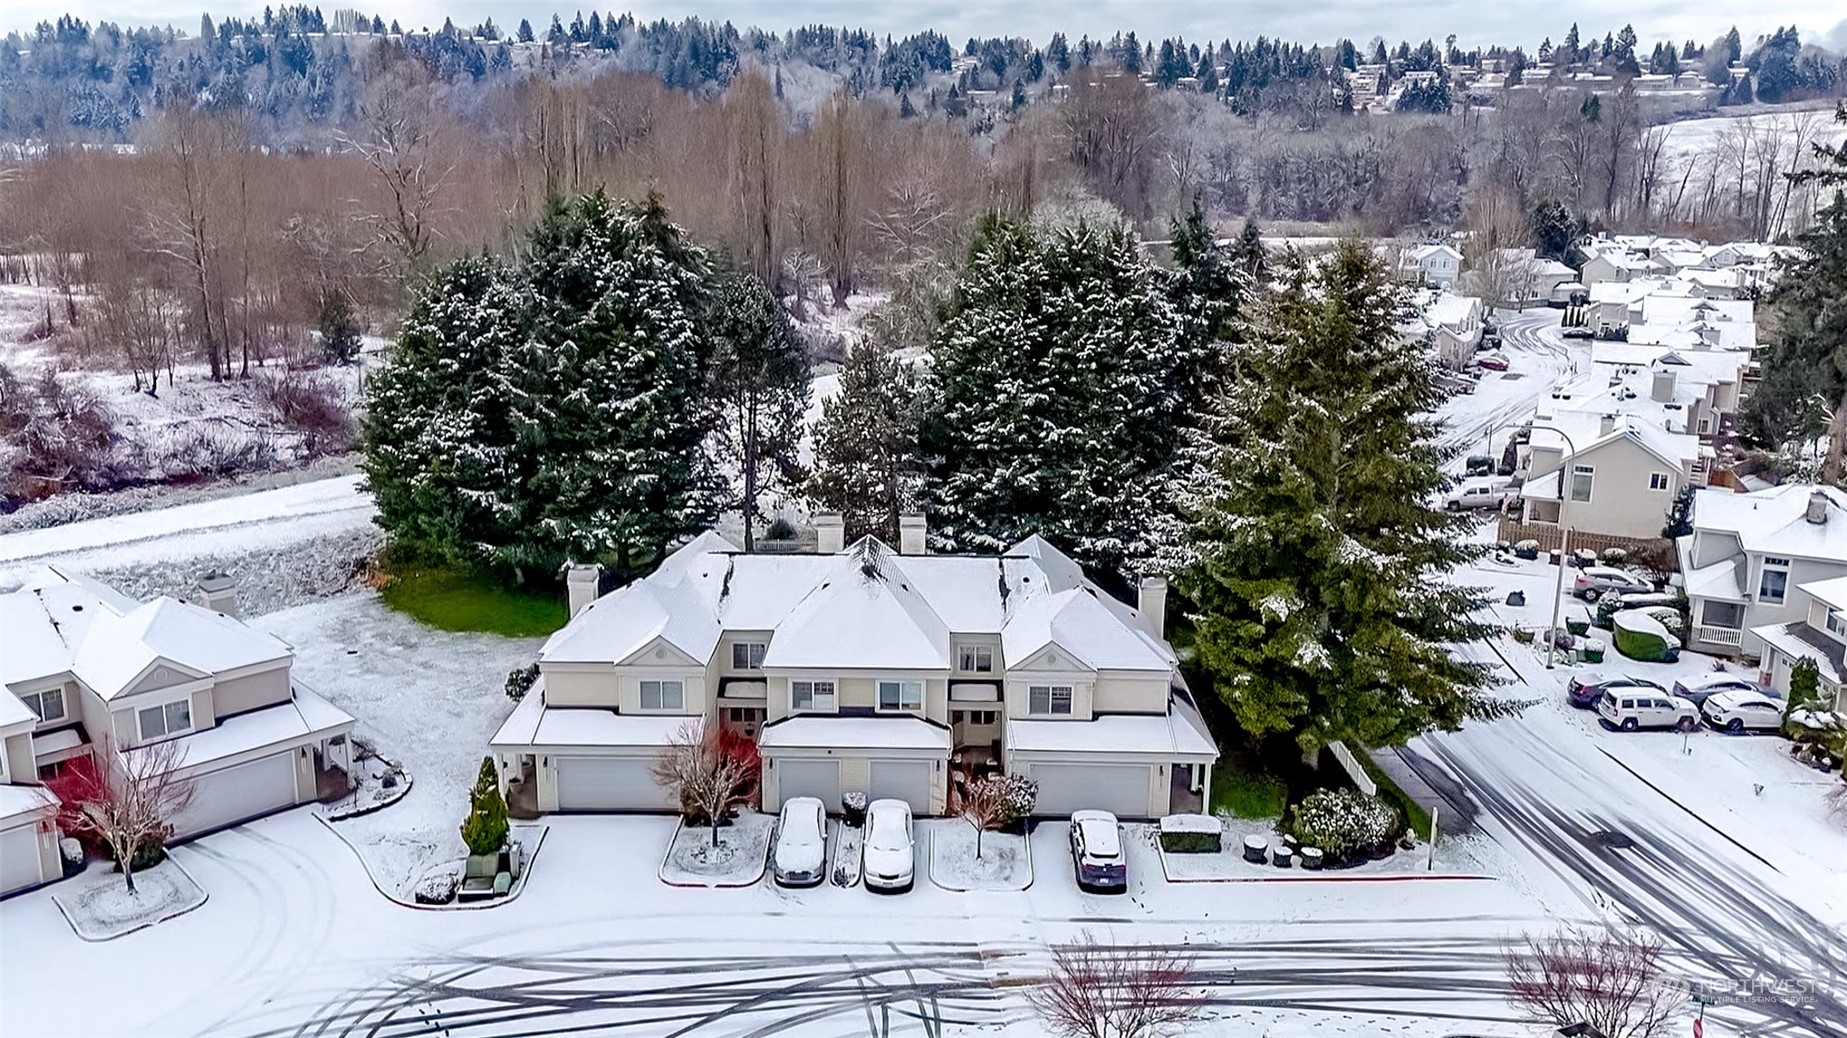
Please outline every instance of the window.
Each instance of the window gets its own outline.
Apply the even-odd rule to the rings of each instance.
[[[1789,573],[1789,560],[1785,558],[1764,557],[1758,596],[1763,601],[1779,603],[1784,599]]]
[[[62,687],[35,693],[27,693],[19,696],[20,700],[39,718],[40,722],[49,722],[59,720],[65,717],[64,693]]]
[[[993,669],[992,647],[983,645],[963,645],[958,648],[958,670],[965,672],[990,673]]]
[[[878,709],[882,711],[919,711],[923,709],[923,686],[921,682],[911,681],[879,681],[878,686]]]
[[[1649,489],[1652,491],[1665,491],[1670,489],[1670,477],[1668,473],[1656,472],[1650,474],[1649,483]]]
[[[999,715],[997,711],[979,710],[977,711],[957,711],[961,716],[962,723],[977,726],[992,726],[999,723]]]
[[[1829,611],[1826,620],[1826,629],[1838,637],[1847,638],[1847,623],[1837,611]]]
[[[1574,502],[1587,502],[1591,500],[1594,475],[1594,467],[1580,465],[1573,468],[1569,495],[1569,499]]]
[[[141,739],[152,739],[189,730],[192,726],[189,699],[179,699],[165,704],[139,709],[138,716]]]
[[[767,647],[765,643],[753,642],[740,642],[732,644],[732,667],[736,670],[760,670]]]
[[[791,704],[793,710],[816,711],[832,711],[836,710],[835,683],[830,680],[800,680],[791,682]]]
[[[1067,715],[1072,714],[1073,689],[1069,686],[1030,686],[1028,710],[1029,714]]]
[[[1744,606],[1739,603],[1708,601],[1703,604],[1701,621],[1704,625],[1734,630],[1741,629],[1744,618]]]
[[[644,710],[678,710],[684,708],[683,682],[675,680],[642,680],[640,684],[640,707]]]

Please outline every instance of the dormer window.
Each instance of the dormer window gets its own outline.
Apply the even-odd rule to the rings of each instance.
[[[737,670],[761,670],[768,644],[761,642],[738,642],[732,644],[732,669]]]
[[[993,669],[993,656],[992,647],[985,645],[960,645],[958,649],[958,670],[970,673],[991,673]]]
[[[642,680],[640,684],[640,707],[644,710],[684,710],[684,691],[683,682],[676,680]]]
[[[37,716],[41,724],[61,720],[66,716],[63,688],[55,688],[40,692],[20,694],[19,700]]]

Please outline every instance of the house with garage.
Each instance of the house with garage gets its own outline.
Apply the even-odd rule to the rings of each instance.
[[[1741,495],[1713,488],[1694,494],[1691,534],[1679,539],[1681,576],[1692,616],[1688,648],[1720,655],[1765,656],[1766,640],[1759,632],[1773,626],[1804,622],[1812,613],[1812,602],[1796,589],[1847,575],[1847,493],[1838,488],[1793,482]]]
[[[195,591],[195,603],[163,596],[144,603],[77,574],[49,566],[0,600],[0,673],[6,687],[3,713],[25,727],[18,743],[8,734],[8,777],[15,784],[37,784],[55,776],[75,758],[104,751],[104,760],[131,754],[154,742],[175,741],[182,747],[179,768],[195,784],[192,805],[172,822],[176,839],[196,836],[271,812],[317,800],[323,788],[344,787],[354,718],[292,679],[293,652],[287,644],[234,618],[235,591],[227,577],[207,577]]]
[[[1573,546],[1600,550],[1609,547],[1634,548],[1660,539],[1670,505],[1683,486],[1705,486],[1713,450],[1691,434],[1671,431],[1637,415],[1608,410],[1575,410],[1556,405],[1539,413],[1533,423],[1517,514],[1503,521],[1500,537],[1510,541],[1533,539],[1549,550],[1560,547],[1563,530],[1570,529]],[[1594,395],[1584,402],[1599,404]]]
[[[1847,623],[1847,576],[1797,584],[1795,594],[1802,619],[1752,628],[1752,634],[1762,641],[1759,681],[1788,701],[1792,669],[1802,658],[1814,661],[1818,671],[1818,690],[1825,708],[1847,713]]]
[[[1400,250],[1398,267],[1402,277],[1421,284],[1447,288],[1454,284],[1460,273],[1462,255],[1455,247],[1445,244],[1425,244]]]
[[[574,569],[571,619],[540,652],[538,680],[490,742],[512,804],[530,811],[669,811],[679,806],[648,772],[667,741],[718,726],[754,738],[762,759],[762,807],[773,812],[790,796],[816,796],[834,810],[848,791],[906,800],[919,815],[946,813],[953,782],[1000,768],[1038,780],[1044,815],[1098,807],[1131,818],[1200,808],[1217,752],[1163,637],[1165,582],[1146,579],[1136,607],[1117,600],[1085,577],[1080,567],[1039,537],[1028,538],[997,556],[927,554],[921,517],[906,517],[898,551],[872,537],[845,545],[839,516],[822,515],[815,554],[745,553],[711,531],[675,551],[650,575],[597,598],[592,567]]]

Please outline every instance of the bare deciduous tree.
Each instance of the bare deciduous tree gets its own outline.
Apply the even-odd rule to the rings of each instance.
[[[1146,216],[1155,160],[1164,131],[1163,117],[1167,112],[1151,103],[1149,87],[1136,77],[1091,69],[1072,77],[1069,96],[1064,106],[1065,128],[1072,161],[1084,172],[1096,194],[1136,220]]]
[[[1505,953],[1512,1001],[1537,1021],[1559,1027],[1587,1023],[1609,1038],[1647,1038],[1664,1033],[1668,1020],[1688,998],[1686,990],[1670,982],[1664,971],[1659,938],[1637,931],[1568,928],[1547,937],[1529,937],[1523,945],[1510,946]]]
[[[365,98],[359,106],[358,133],[341,136],[342,143],[365,162],[385,188],[388,197],[385,210],[371,214],[376,243],[392,252],[392,263],[401,278],[422,268],[436,238],[432,217],[437,198],[453,168],[438,158],[437,139],[441,121],[432,78],[423,64],[391,43],[376,47],[367,60]]]
[[[59,825],[68,833],[91,836],[103,842],[118,861],[129,893],[135,893],[132,869],[136,853],[148,846],[162,844],[171,836],[173,819],[192,803],[195,789],[193,779],[181,775],[185,755],[182,741],[168,740],[121,751],[107,736],[98,741],[94,757],[80,759],[48,785],[61,802]]]
[[[743,800],[752,776],[748,762],[727,751],[716,727],[706,729],[697,722],[687,722],[676,731],[653,763],[651,773],[657,784],[676,792],[684,815],[710,825],[712,846],[718,846],[720,826],[730,809]]]
[[[1149,1038],[1170,1033],[1201,1016],[1207,1003],[1196,986],[1192,958],[1168,949],[1150,945],[1102,945],[1086,930],[1075,943],[1053,949],[1053,971],[1025,994],[1049,1030],[1069,1038]]]

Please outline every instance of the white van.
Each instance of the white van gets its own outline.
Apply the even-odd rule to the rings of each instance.
[[[1446,508],[1452,511],[1492,508],[1498,509],[1513,501],[1518,494],[1511,477],[1491,476],[1480,476],[1465,479],[1449,492],[1444,502]]]

